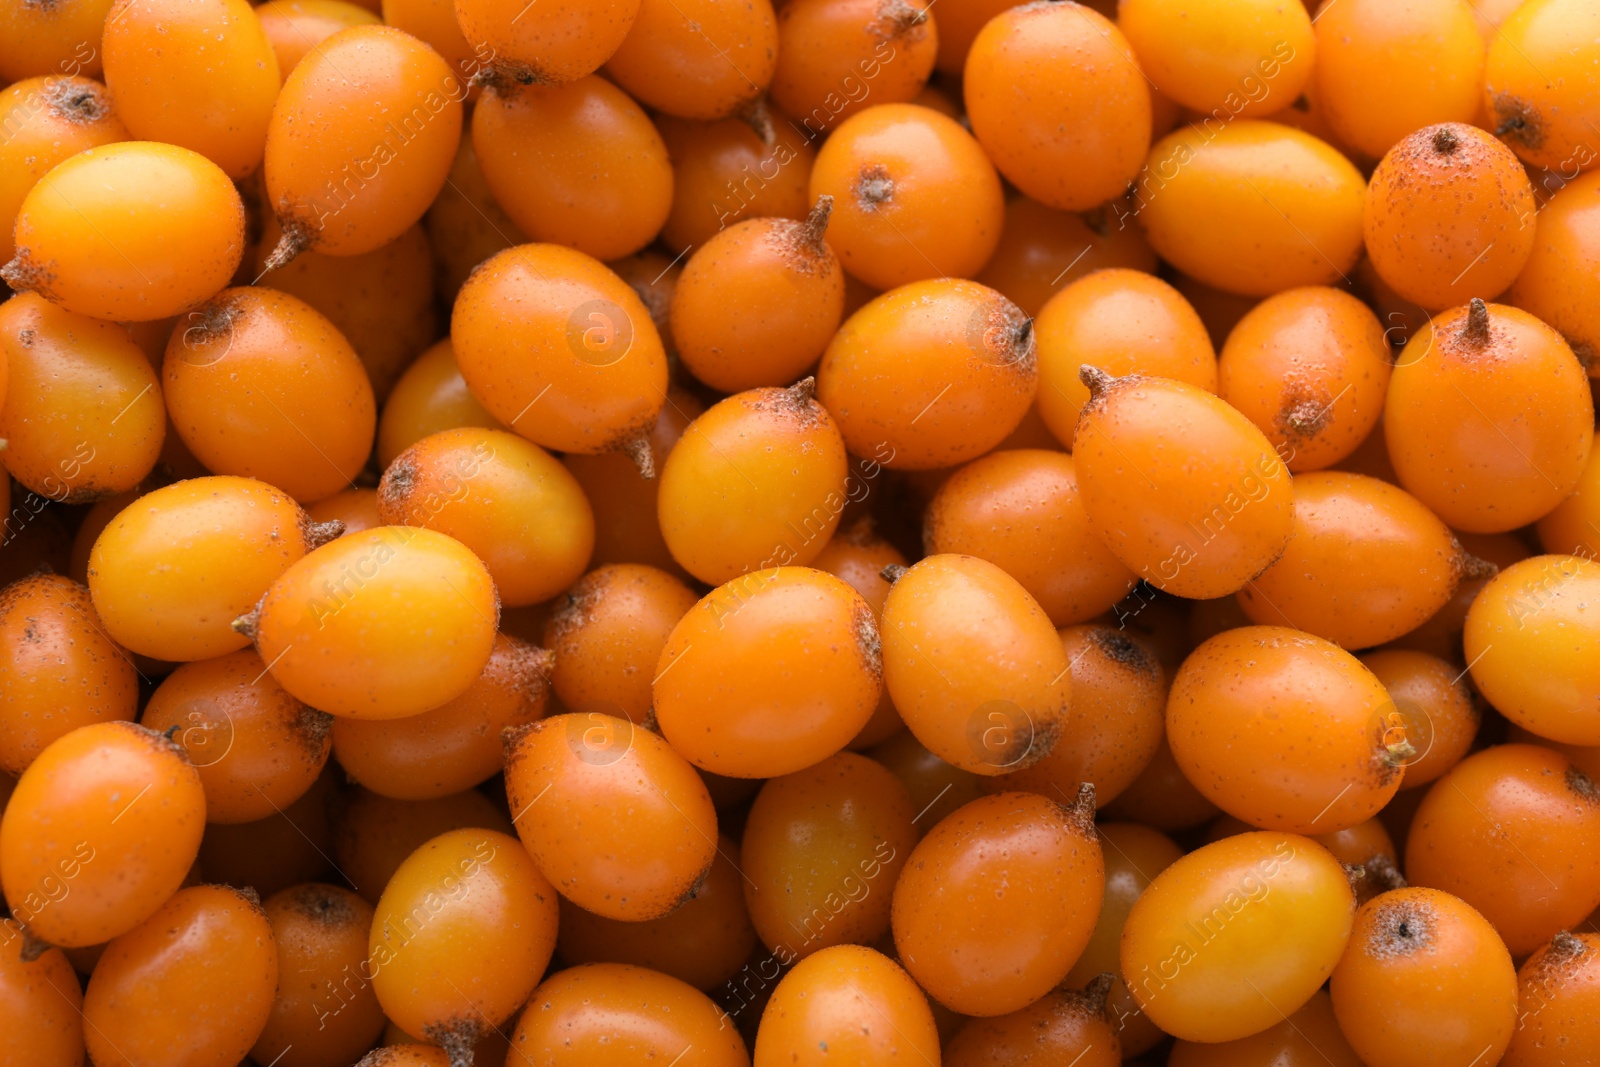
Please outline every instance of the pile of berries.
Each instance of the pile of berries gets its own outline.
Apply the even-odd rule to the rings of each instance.
[[[1600,2],[1579,0],[209,0],[0,0],[0,1032],[0,1067],[1592,1067],[1600,1057]]]

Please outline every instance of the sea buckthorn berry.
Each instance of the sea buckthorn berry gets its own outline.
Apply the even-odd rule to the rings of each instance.
[[[1600,555],[1600,435],[1597,435],[1597,443],[1590,451],[1589,460],[1573,493],[1537,523],[1539,542],[1547,552],[1559,554],[1565,553],[1592,559]]]
[[[465,280],[477,266],[496,253],[528,240],[501,207],[495,202],[480,168],[470,136],[463,135],[443,189],[428,210],[424,223],[434,255],[438,289],[447,301],[453,302]]]
[[[352,1062],[372,1045],[384,1027],[384,1018],[372,986],[367,947],[375,909],[357,894],[335,885],[303,883],[273,894],[263,905],[279,954],[280,983],[266,1024],[251,1051],[252,1058],[263,1063],[281,1055],[278,1067],[313,1067]]]
[[[813,396],[813,380],[809,377],[790,388],[756,388],[723,400],[692,422],[670,453],[661,474],[658,507],[660,530],[675,560],[698,579],[717,585],[759,569],[807,564],[819,554],[835,530],[846,503],[848,468],[844,440],[829,410]]]
[[[1373,172],[1363,222],[1367,252],[1379,276],[1401,296],[1433,311],[1456,306],[1476,297],[1493,298],[1513,283],[1531,254],[1535,228],[1527,224],[1538,209],[1526,174],[1516,156],[1490,134],[1463,123],[1443,123],[1411,132],[1388,152]]]
[[[81,1016],[82,992],[79,980],[65,954],[59,949],[49,948],[36,958],[24,959],[21,950],[24,940],[22,927],[13,919],[0,920],[0,1022],[7,1035],[7,1067],[82,1067],[85,1055]]]
[[[1093,821],[1093,787],[1087,785],[1069,805],[1036,794],[1006,793],[974,800],[938,824],[915,846],[893,890],[894,945],[904,965],[932,998],[956,1012],[985,1017],[1007,1015],[1039,999],[1061,982],[1088,943],[1104,892],[1105,868]]]
[[[278,64],[280,79],[284,81],[307,52],[338,31],[354,26],[375,25],[383,21],[376,13],[356,4],[338,0],[270,0],[255,9],[262,29],[271,45]],[[407,26],[391,23],[401,29],[412,32]]]
[[[1510,955],[1489,923],[1462,900],[1433,889],[1411,887],[1386,892],[1361,906],[1347,951],[1332,975],[1330,994],[1340,1030],[1367,1067],[1402,1067],[1421,1062],[1498,1063],[1517,1024],[1517,980]]]
[[[30,490],[50,500],[66,504],[90,503],[134,488],[150,473],[160,456],[166,425],[161,392],[149,362],[119,326],[73,313],[30,293],[16,296],[0,307],[0,431],[7,443],[1,456],[8,472]]]
[[[400,719],[370,721],[345,717],[336,719],[332,726],[333,753],[349,777],[379,794],[404,799],[424,799],[448,796],[476,786],[499,771],[503,761],[502,730],[527,724],[543,716],[549,706],[550,653],[521,640],[498,634],[488,663],[479,677],[463,694],[430,711]]]
[[[662,242],[676,252],[699,246],[721,230],[747,219],[770,217],[804,220],[810,207],[806,189],[816,153],[806,134],[769,111],[764,120],[757,113],[755,123],[736,116],[705,123],[659,115],[655,122],[673,163],[673,205],[660,234]]]
[[[374,439],[376,412],[372,386],[353,348],[333,323],[299,298],[264,287],[241,287],[224,291],[182,319],[172,335],[162,369],[167,405],[180,438],[207,468],[217,473],[259,478],[308,503],[346,488],[366,463]]]
[[[1392,647],[1361,655],[1360,660],[1378,679],[1389,694],[1391,704],[1383,713],[1384,729],[1393,741],[1402,736],[1417,752],[1405,761],[1406,771],[1401,789],[1412,789],[1436,780],[1467,755],[1477,734],[1481,716],[1461,676],[1463,672],[1452,663],[1424,652]]]
[[[1490,39],[1485,68],[1484,101],[1494,130],[1528,165],[1569,172],[1594,166],[1600,158],[1596,150],[1592,118],[1600,104],[1600,77],[1591,67],[1588,45],[1600,31],[1600,12],[1582,0],[1532,0],[1507,11],[1497,33]]]
[[[235,624],[252,639],[278,682],[294,696],[323,711],[357,718],[388,719],[421,714],[461,695],[475,682],[491,656],[499,609],[492,580],[485,566],[461,543],[434,530],[386,526],[336,539],[297,561],[273,582],[255,610]]]
[[[1003,222],[1004,200],[998,175],[979,143],[954,119],[919,105],[885,103],[868,108],[841,124],[820,148],[809,181],[809,199],[830,195],[835,203],[828,238],[846,271],[873,288],[888,289],[923,279],[971,277],[985,266],[998,244]]]
[[[265,148],[268,122],[281,84],[275,50],[247,0],[165,0],[160,4],[143,4],[136,0],[117,0],[109,11],[103,38],[105,82],[115,97],[118,115],[136,138],[188,147],[213,161],[232,179],[244,178],[260,165]]]
[[[1105,892],[1096,928],[1082,954],[1062,983],[1063,990],[1091,987],[1104,973],[1114,976],[1106,992],[1104,1009],[1112,1023],[1123,1055],[1131,1056],[1146,1052],[1165,1037],[1144,1015],[1120,978],[1120,940],[1129,910],[1153,879],[1184,854],[1168,836],[1140,824],[1108,822],[1097,824],[1106,869]]]
[[[410,801],[380,796],[358,786],[339,802],[329,850],[334,862],[364,899],[375,905],[396,870],[415,850],[436,836],[457,829],[483,829],[508,834],[515,832],[507,815],[481,791],[471,789],[439,798]]]
[[[1506,744],[1485,749],[1462,760],[1431,787],[1418,810],[1407,839],[1405,870],[1410,881],[1459,896],[1492,923],[1513,955],[1524,956],[1562,930],[1578,926],[1600,903],[1600,856],[1581,842],[1593,841],[1600,830],[1600,786],[1559,753],[1530,744]]]
[[[271,927],[254,891],[207,885],[180,889],[143,923],[112,941],[95,967],[84,996],[85,1037],[91,1061],[97,1064],[161,1063],[189,1067],[236,1063],[250,1050],[270,1016],[280,971],[278,953]]]
[[[923,470],[953,466],[981,456],[1000,444],[1022,421],[1033,401],[1039,378],[1033,324],[1016,305],[986,286],[954,278],[937,278],[909,284],[877,297],[846,320],[824,354],[817,376],[818,398],[837,419],[850,452],[893,468]]]
[[[294,295],[327,317],[357,352],[380,402],[385,400],[399,375],[438,335],[439,317],[435,305],[434,264],[428,236],[420,225],[413,225],[392,241],[372,251],[352,256],[335,256],[307,251],[282,268],[264,273],[266,259],[282,233],[275,219],[268,220],[253,258],[252,278],[259,274],[259,284]]]
[[[896,578],[883,607],[881,629],[885,683],[907,726],[930,751],[952,765],[982,775],[1000,775],[1039,762],[1063,737],[1072,701],[1070,661],[1046,614],[1023,587],[999,568],[976,557],[948,554],[929,556]],[[994,663],[1005,663],[1008,669],[996,672]]]
[[[537,988],[513,1030],[510,1063],[544,1065],[584,1064],[588,1067],[625,1067],[646,1062],[668,1063],[675,1055],[688,1067],[749,1067],[749,1058],[739,1034],[712,1000],[684,982],[645,968],[620,964],[600,963],[572,967],[551,977]]]
[[[963,86],[970,127],[1000,172],[1027,195],[1057,210],[1078,211],[1094,208],[1120,195],[1142,166],[1150,145],[1151,105],[1149,84],[1121,30],[1108,18],[1077,4],[1028,4],[998,13],[977,35],[966,58]]]
[[[551,681],[564,708],[582,712],[595,711],[644,724],[652,710],[652,686],[661,654],[675,626],[693,608],[698,598],[685,584],[672,575],[646,565],[616,564],[599,567],[579,580],[565,595],[552,613],[544,631],[544,640],[555,656]]]
[[[1339,140],[1371,159],[1380,158],[1396,143],[1416,129],[1438,122],[1473,123],[1480,113],[1485,46],[1473,18],[1473,8],[1463,0],[1411,0],[1399,5],[1373,0],[1324,5],[1315,22],[1316,58],[1314,77],[1320,109]]]
[[[563,960],[571,964],[622,963],[658,971],[705,991],[714,990],[739,972],[759,943],[744,901],[738,845],[726,836],[719,838],[717,852],[706,878],[680,907],[659,919],[627,922],[604,918],[563,900],[558,945]]]
[[[581,486],[595,516],[595,547],[591,561],[594,566],[616,563],[636,563],[652,566],[685,579],[690,576],[671,555],[660,527],[658,506],[661,478],[642,479],[637,464],[625,453],[615,452],[596,455],[566,454],[561,460]],[[674,386],[668,388],[663,406],[644,439],[654,468],[660,471],[684,431],[705,409],[695,396]]]
[[[705,770],[732,777],[769,778],[811,766],[844,748],[869,720],[880,699],[882,680],[879,628],[871,607],[850,585],[826,573],[803,567],[779,567],[739,577],[713,590],[673,627],[654,670],[654,711],[664,736],[686,759]]]
[[[203,660],[245,647],[250,641],[230,627],[233,619],[250,609],[279,575],[337,531],[313,525],[294,501],[269,485],[251,479],[221,476],[187,480],[147,493],[125,507],[108,522],[90,552],[87,577],[95,608],[110,637],[136,653],[167,661]],[[148,581],[155,572],[163,576],[159,584]]]
[[[1096,271],[1118,268],[1153,273],[1157,260],[1138,226],[1111,227],[1109,213],[1104,211],[1083,215],[1053,210],[1025,196],[1016,196],[1007,201],[1001,239],[994,254],[975,280],[1000,292],[1031,316],[1038,315],[1058,289]]]
[[[205,823],[205,797],[198,775],[178,746],[143,726],[120,721],[85,725],[51,743],[22,774],[0,820],[0,880],[11,915],[38,940],[71,948],[101,944],[139,925],[179,888],[195,859]]]
[[[1134,576],[1093,533],[1079,494],[1073,458],[1065,453],[1032,449],[995,451],[959,469],[943,483],[930,501],[923,518],[923,542],[928,554],[957,553],[975,556],[995,564],[1019,581],[1057,627],[1081,623],[1102,614],[1134,587]],[[1089,778],[1073,778],[1071,786]]]
[[[699,380],[721,391],[730,392],[794,382],[816,363],[838,328],[844,309],[844,274],[823,236],[833,207],[832,197],[823,196],[805,222],[767,218],[746,220],[715,234],[688,259],[671,303],[671,334],[685,367]]]
[[[1080,494],[1092,528],[1119,559],[1140,578],[1167,592],[1190,598],[1213,598],[1238,590],[1272,564],[1283,552],[1293,532],[1293,484],[1283,461],[1260,430],[1235,409],[1207,391],[1177,380],[1135,374],[1115,378],[1087,364],[1079,374],[1092,394],[1079,415],[1073,450]]]
[[[36,292],[69,311],[102,319],[137,322],[168,318],[208,298],[226,285],[239,265],[244,251],[244,211],[239,195],[222,170],[199,154],[171,145],[131,141],[97,147],[78,153],[42,177],[21,202],[13,232],[17,255],[0,270],[0,276],[15,290]]]
[[[250,824],[207,824],[195,870],[204,869],[205,876],[225,884],[253,887],[270,895],[297,883],[338,877],[330,857],[334,854],[330,810],[337,797],[336,773],[330,766],[306,794],[282,812]],[[341,862],[342,869],[355,869]]]
[[[115,111],[106,86],[89,78],[57,75],[23,79],[0,91],[0,127],[8,132],[0,146],[0,264],[16,255],[11,232],[18,209],[38,180],[58,164],[84,150],[129,139],[129,133]],[[24,5],[8,6],[0,21],[11,11],[28,10]]]
[[[809,141],[829,132],[867,106],[907,103],[916,98],[930,76],[938,48],[938,33],[933,4],[922,0],[789,0],[778,7],[778,62],[770,85],[771,100],[800,126]]]
[[[138,700],[137,672],[127,654],[106,633],[85,587],[63,576],[41,574],[20,579],[0,590],[0,772],[18,776],[52,741],[88,723],[134,719]]]
[[[369,944],[372,986],[386,1016],[401,1028],[444,1048],[454,1060],[490,1031],[510,1019],[541,980],[554,949],[558,919],[557,894],[515,838],[491,831],[464,828],[434,837],[405,860],[389,882],[375,910]]]
[[[504,425],[547,449],[588,454],[613,451],[643,437],[660,411],[668,382],[665,353],[650,314],[633,289],[599,262],[579,252],[554,244],[517,245],[491,258],[468,279],[454,303],[451,333],[458,368],[474,396]]]
[[[140,719],[143,726],[171,736],[198,770],[206,796],[206,817],[210,822],[243,823],[265,818],[291,805],[311,788],[329,758],[331,717],[307,706],[284,691],[268,674],[264,662],[253,650],[245,649],[211,659],[182,665],[164,680],[151,697]]]
[[[341,523],[344,533],[354,533],[384,525],[379,515],[375,489],[352,487],[308,506],[307,513],[313,522],[318,524]]]
[[[1518,1023],[1501,1064],[1505,1067],[1557,1067],[1568,1055],[1568,1050],[1594,1048],[1600,1037],[1596,1032],[1596,1020],[1600,1020],[1600,935],[1586,931],[1574,933],[1561,932],[1526,959],[1518,974]]]
[[[631,30],[606,62],[605,72],[633,97],[654,110],[691,119],[711,120],[724,117],[751,103],[771,82],[777,61],[778,39],[776,20],[770,0],[752,0],[743,4],[721,4],[713,0],[643,0]]]
[[[755,1042],[754,1067],[820,1067],[840,1061],[865,1065],[941,1062],[935,1018],[923,991],[896,962],[872,949],[854,945],[839,945],[817,952],[799,963],[779,983],[763,1011]]]
[[[1533,314],[1563,335],[1593,377],[1600,377],[1600,280],[1600,210],[1595,209],[1600,193],[1600,174],[1587,174],[1561,186],[1540,208],[1531,255],[1506,296],[1508,302]]]
[[[605,918],[634,921],[659,918],[679,907],[705,876],[716,850],[716,815],[706,788],[690,764],[657,735],[624,720],[595,713],[567,713],[539,721],[508,743],[505,787],[519,835],[543,873],[566,899]]]
[[[469,427],[497,428],[499,424],[471,394],[457,366],[450,340],[446,337],[427,349],[404,370],[384,403],[378,420],[376,449],[378,461],[385,469],[403,452],[424,438],[441,431]]]
[[[1175,677],[1167,705],[1167,737],[1182,772],[1216,805],[1256,827],[1307,834],[1332,832],[1367,820],[1387,803],[1399,787],[1404,761],[1417,754],[1402,730],[1393,730],[1383,717],[1391,702],[1382,684],[1352,654],[1314,635],[1274,625],[1234,628],[1207,641],[1191,654]],[[1250,739],[1250,774],[1240,774],[1235,749],[1242,737]]]
[[[1600,745],[1600,667],[1593,654],[1600,626],[1589,607],[1600,592],[1600,563],[1580,556],[1542,555],[1515,564],[1489,580],[1467,614],[1464,649],[1475,685],[1488,701],[1510,720],[1536,734],[1563,743],[1585,746]]]
[[[1492,566],[1468,557],[1445,524],[1410,494],[1385,482],[1357,474],[1330,471],[1302,474],[1294,479],[1294,533],[1280,558],[1238,592],[1239,603],[1253,622],[1302,629],[1351,650],[1376,646],[1416,628],[1448,603],[1461,576],[1491,571]]]
[[[1328,995],[1319,989],[1301,1008],[1278,1023],[1256,1034],[1233,1041],[1217,1044],[1177,1041],[1169,1055],[1167,1067],[1365,1067],[1340,1030]]]
[[[546,5],[537,12],[514,0],[455,0],[455,14],[463,34],[479,56],[488,55],[494,72],[523,85],[546,85],[570,81],[594,72],[617,50],[634,23],[641,6],[640,0],[598,0],[580,5]]]
[[[1131,269],[1108,269],[1095,272],[1067,285],[1044,305],[1035,322],[1040,378],[1037,408],[1054,437],[1070,449],[1083,406],[1089,402],[1090,391],[1078,373],[1086,363],[1114,375],[1139,373],[1174,379],[1214,393],[1218,386],[1218,359],[1202,321],[1189,302],[1169,284],[1147,272]]]
[[[1195,827],[1218,815],[1220,810],[1193,786],[1179,768],[1164,737],[1154,756],[1141,774],[1127,790],[1105,808],[1107,818],[1136,822],[1170,833]]]
[[[1349,940],[1357,904],[1345,870],[1325,848],[1306,838],[1285,833],[1255,832],[1240,834],[1196,849],[1158,874],[1130,910],[1121,941],[1121,974],[1139,1005],[1157,1026],[1182,1040],[1213,1043],[1236,1040],[1267,1029],[1304,1005],[1333,971]],[[1285,928],[1297,931],[1293,954],[1279,950]]]
[[[1384,429],[1390,457],[1403,486],[1452,528],[1480,534],[1513,530],[1551,512],[1580,483],[1593,441],[1594,406],[1581,365],[1558,334],[1527,312],[1474,299],[1470,305],[1439,314],[1407,346],[1396,367],[1387,394]]]
[[[870,748],[865,754],[891,770],[906,788],[917,814],[912,821],[918,834],[924,834],[961,806],[985,794],[984,778],[953,766],[933,754],[908,730],[903,729],[888,739]]]
[[[450,535],[472,550],[488,569],[505,606],[519,606],[547,601],[579,578],[588,562],[593,543],[593,516],[577,482],[560,463],[537,445],[505,431],[477,428],[444,430],[421,440],[397,457],[385,472],[378,490],[379,515],[390,524],[429,528]]]
[[[1307,133],[1271,122],[1235,121],[1214,131],[1209,127],[1184,126],[1155,143],[1125,207],[1114,201],[1112,211],[1136,214],[1159,256],[1196,280],[1232,293],[1261,297],[1301,286],[1334,284],[1353,271],[1363,245],[1362,212],[1367,190],[1360,173],[1339,151]],[[1171,19],[1175,32],[1191,20]]]
[[[1094,783],[1098,804],[1105,805],[1128,788],[1151,761],[1162,742],[1168,677],[1151,647],[1131,632],[1102,624],[1071,626],[1061,631],[1061,640],[1071,666],[1074,717],[1068,729],[1043,760],[987,782],[992,788],[1035,792],[1058,799],[1072,794],[1080,782]],[[1083,977],[1086,983],[1097,971]]]
[[[1217,122],[1269,114],[1298,97],[1311,78],[1316,42],[1310,16],[1303,4],[1278,3],[1273,0],[1207,0],[1199,5],[1178,0],[1130,0],[1118,6],[1118,26],[1131,43],[1143,70],[1161,93]]]
[[[1325,287],[1308,287],[1272,295],[1247,313],[1230,334],[1219,359],[1219,395],[1261,428],[1293,472],[1320,470],[1348,457],[1380,422],[1393,359],[1386,331],[1370,308],[1343,291]]]
[[[609,81],[595,74],[564,85],[512,85],[487,92],[474,109],[471,135],[481,169],[495,200],[532,240],[556,243],[605,261],[640,251],[660,230],[671,208],[673,176],[666,146],[643,109]],[[628,167],[615,166],[620,154],[626,154]]]
[[[41,75],[60,74],[98,77],[102,69],[98,46],[111,0],[68,0],[48,7],[9,2],[0,8],[0,81],[10,82]]]
[[[264,169],[267,205],[282,226],[282,237],[267,262],[267,269],[276,269],[306,249],[344,257],[369,252],[396,239],[420,219],[444,184],[458,145],[466,87],[432,48],[408,34],[388,26],[359,26],[338,32],[309,51],[284,83],[268,127]]]
[[[1054,990],[1017,1012],[994,1018],[978,1018],[965,1022],[944,1048],[942,1063],[947,1067],[987,1067],[998,1064],[1028,1067],[1035,1064],[1072,1063],[1085,1067],[1122,1067],[1122,1051],[1114,1022],[1107,1017],[1107,999],[1114,976],[1106,973],[1081,992],[1068,986]]]
[[[761,940],[786,964],[835,944],[873,944],[889,930],[892,890],[916,841],[915,816],[908,793],[891,771],[865,756],[842,752],[803,770],[770,780],[759,793],[747,817],[740,850],[745,902]]]

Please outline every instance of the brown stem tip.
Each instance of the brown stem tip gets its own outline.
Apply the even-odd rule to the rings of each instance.
[[[776,128],[764,94],[752,99],[738,108],[732,116],[743,122],[753,130],[761,141],[764,147],[771,148],[776,142]]]
[[[311,522],[307,524],[305,534],[308,550],[314,550],[342,536],[346,530],[346,524],[341,520],[334,519],[320,522]]]
[[[1096,398],[1106,392],[1115,380],[1113,376],[1098,368],[1088,364],[1080,365],[1079,374],[1080,381],[1089,389],[1091,398]]]
[[[1094,820],[1097,808],[1095,785],[1091,782],[1085,782],[1080,784],[1076,795],[1071,802],[1063,806],[1070,819],[1086,830],[1090,835],[1094,837]]]
[[[1414,745],[1407,739],[1402,740],[1384,745],[1383,762],[1390,767],[1395,768],[1404,767],[1417,756],[1417,751]]]
[[[1117,977],[1111,972],[1102,972],[1089,982],[1082,991],[1085,1006],[1094,1014],[1104,1014],[1110,994]]]
[[[257,635],[260,615],[260,605],[258,604],[255,608],[233,620],[230,627],[235,631],[254,641]]]
[[[309,235],[301,227],[284,220],[282,235],[263,265],[262,275],[280,269],[310,247]]]
[[[1460,555],[1459,560],[1460,573],[1463,580],[1492,578],[1499,573],[1498,565],[1470,554],[1463,550]]]
[[[798,408],[808,407],[815,395],[816,380],[814,376],[807,376],[797,382],[786,390],[793,405]]]
[[[1556,933],[1552,939],[1549,954],[1562,958],[1571,958],[1582,954],[1588,949],[1583,941],[1568,931],[1563,930]]]
[[[827,194],[821,194],[801,226],[800,233],[801,239],[812,248],[820,250],[824,242],[824,238],[832,213],[834,198]]]
[[[1434,150],[1440,154],[1445,155],[1451,154],[1460,146],[1460,140],[1454,131],[1447,126],[1442,126],[1435,131],[1432,142]]]
[[[892,585],[902,576],[906,573],[909,567],[899,564],[886,564],[880,571],[880,576],[887,582]]]
[[[1469,302],[1467,315],[1460,334],[1463,343],[1472,348],[1481,348],[1489,342],[1489,318],[1487,306],[1483,299],[1475,297]]]
[[[646,434],[642,432],[622,442],[620,448],[634,463],[642,479],[653,480],[657,473],[653,448]]]
[[[23,941],[20,951],[20,960],[24,963],[30,963],[37,960],[54,946],[38,938],[24,928],[23,933]]]
[[[1407,887],[1408,883],[1393,862],[1385,855],[1378,853],[1366,860],[1362,866],[1366,880],[1378,888],[1380,892],[1386,892]]]

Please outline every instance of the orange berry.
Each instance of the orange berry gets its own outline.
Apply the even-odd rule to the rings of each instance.
[[[651,242],[666,220],[673,198],[673,175],[666,147],[645,111],[618,87],[595,74],[561,85],[515,85],[487,92],[474,109],[471,134],[480,167],[493,197],[517,226],[533,240],[550,242],[605,261],[630,255]]]
[[[939,1062],[939,1035],[926,997],[917,984],[892,960],[868,947],[841,944],[814,954],[797,964],[779,983],[763,1012],[755,1042],[754,1067],[824,1067],[839,1061],[861,1064]]]
[[[1345,870],[1326,849],[1306,838],[1286,833],[1246,832],[1196,849],[1159,873],[1130,909],[1121,940],[1121,972],[1136,1001],[1155,1024],[1182,1040],[1212,1043],[1237,1040],[1267,1029],[1308,1002],[1335,969],[1350,939],[1357,904]],[[1293,953],[1279,951],[1285,929],[1296,930]]]
[[[1001,775],[1042,760],[1064,736],[1073,697],[1069,659],[1046,614],[1023,587],[999,568],[974,556],[931,555],[895,578],[882,611],[883,670],[885,683],[907,726],[930,751],[953,766],[982,775]],[[1005,663],[1007,670],[995,672],[994,663]]]
[[[1528,225],[1537,209],[1527,176],[1516,156],[1487,132],[1457,121],[1425,127],[1407,135],[1385,154],[1373,173],[1365,207],[1363,227],[1368,254],[1378,275],[1402,297],[1434,311],[1459,305],[1473,298],[1493,299],[1511,285],[1528,260],[1534,244],[1534,227]]]
[[[988,287],[951,277],[914,282],[877,297],[846,320],[825,352],[817,373],[817,398],[836,417],[850,453],[893,468],[923,470],[953,466],[981,456],[1001,443],[1021,422],[1032,403],[1039,378],[1032,324],[1016,305]]]
[[[1567,171],[1595,166],[1597,159],[1592,118],[1600,101],[1600,76],[1587,61],[1587,48],[1574,46],[1574,42],[1591,42],[1600,31],[1600,12],[1582,0],[1533,0],[1506,11],[1497,32],[1490,39],[1484,74],[1484,102],[1495,132],[1530,166]]]
[[[594,72],[618,49],[639,14],[640,0],[598,0],[580,5],[543,5],[539,11],[532,10],[521,0],[455,0],[455,16],[465,37],[479,55],[492,56],[492,70],[520,84],[545,85],[569,81]]]
[[[1381,419],[1393,361],[1387,333],[1375,314],[1357,299],[1335,288],[1308,287],[1275,294],[1248,311],[1229,334],[1218,363],[1218,394],[1258,426],[1294,473],[1323,469],[1348,457],[1373,431]]]
[[[18,208],[13,233],[17,255],[0,270],[5,281],[17,291],[33,291],[70,312],[117,321],[146,321],[168,318],[203,301],[227,285],[241,261],[244,250],[244,210],[239,195],[223,170],[197,153],[171,145],[132,141],[87,149],[58,165],[34,185]]]
[[[0,819],[0,881],[11,916],[42,942],[70,947],[98,945],[139,926],[179,889],[195,860],[205,822],[205,797],[199,777],[180,747],[155,732],[129,722],[114,721],[82,726],[47,746],[20,777]]]
[[[1030,793],[1005,793],[973,801],[939,823],[915,846],[893,890],[893,928],[896,951],[914,978],[936,1001],[963,1014],[988,1017],[1008,1014],[1031,1004],[1059,984],[1087,945],[1103,898],[1105,871],[1099,841],[1092,824],[1093,788],[1088,785],[1070,806]]]
[[[273,582],[252,615],[239,621],[283,688],[317,709],[358,718],[388,719],[420,714],[463,694],[478,678],[491,655],[498,616],[498,603],[491,577],[483,564],[459,542],[433,530],[385,526],[336,539],[295,562]]]
[[[1293,533],[1293,487],[1287,468],[1264,435],[1240,413],[1209,392],[1175,380],[1136,374],[1115,378],[1087,365],[1080,375],[1092,394],[1081,412],[1074,437],[1074,457],[1081,497],[1093,531],[1131,571],[1162,590],[1190,598],[1212,598],[1236,591],[1279,558]]]
[[[1155,143],[1129,201],[1155,251],[1176,268],[1206,284],[1233,293],[1259,297],[1302,286],[1329,285],[1344,279],[1354,268],[1362,250],[1362,209],[1368,195],[1360,171],[1333,147],[1307,133],[1271,122],[1235,121],[1219,128],[1184,126]],[[1279,11],[1301,10],[1291,3],[1277,4]],[[1189,20],[1172,19],[1174,30]]]
[[[1526,312],[1474,299],[1471,305],[1439,314],[1407,346],[1390,381],[1384,419],[1388,452],[1402,485],[1452,528],[1480,534],[1513,530],[1551,512],[1580,483],[1593,441],[1594,407],[1583,370],[1560,335]]]
[[[662,408],[667,382],[665,353],[650,314],[634,290],[602,264],[578,251],[550,244],[519,245],[493,256],[470,276],[454,303],[451,334],[458,367],[471,392],[499,422],[547,449],[588,454],[613,451],[646,434]]]
[[[996,14],[976,36],[966,57],[963,84],[968,117],[975,136],[1003,175],[1030,197],[1057,210],[1082,211],[1118,197],[1137,174],[1149,150],[1151,127],[1150,85],[1118,26],[1097,12],[1075,5],[1023,5]]]
[[[1115,376],[1134,374],[1154,375],[1181,381],[1212,393],[1218,390],[1218,358],[1201,319],[1185,298],[1169,284],[1148,272],[1132,269],[1098,270],[1067,285],[1046,302],[1034,322],[1041,382],[1036,407],[1052,435],[1069,449],[1090,389],[1080,378],[1079,369],[1087,363]]]
[[[1118,6],[1118,25],[1130,42],[1142,68],[1161,93],[1215,121],[1264,115],[1297,98],[1312,76],[1316,42],[1309,13],[1303,4],[1261,0],[1126,0]]]

